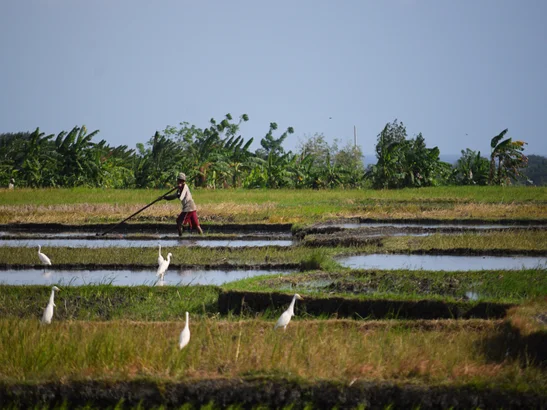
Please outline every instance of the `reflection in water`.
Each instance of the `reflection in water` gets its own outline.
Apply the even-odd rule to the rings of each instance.
[[[128,270],[111,271],[99,270],[94,271],[84,270],[49,270],[49,276],[45,277],[41,270],[27,270],[0,271],[0,284],[15,285],[45,285],[56,284],[66,286],[76,286],[94,284],[110,284],[122,286],[129,286],[144,285],[151,286],[182,285],[186,286],[195,285],[216,285],[260,275],[285,274],[289,271],[247,270],[188,270],[182,271],[168,270],[162,282],[158,281],[155,270],[134,271]]]
[[[486,256],[463,256],[441,255],[410,255],[388,254],[371,254],[369,255],[359,255],[341,258],[337,260],[344,266],[355,269],[365,269],[372,268],[390,270],[400,269],[413,270],[454,271],[497,270],[504,270],[537,269],[535,268],[547,269],[547,258],[543,257],[526,257],[522,256],[508,257]]]
[[[111,239],[97,240],[75,239],[18,239],[0,240],[0,246],[11,247],[34,247],[41,243],[42,248],[53,247],[93,248],[114,247],[134,248],[135,247],[152,248],[157,247],[157,241],[152,240],[124,239]],[[160,241],[163,248],[184,246],[215,247],[247,247],[270,246],[292,246],[293,240],[229,240],[231,239],[215,240],[185,239],[169,239]]]

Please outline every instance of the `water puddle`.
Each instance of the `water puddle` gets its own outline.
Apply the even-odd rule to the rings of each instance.
[[[168,270],[164,277],[164,281],[160,281],[156,275],[156,270],[144,270],[140,271],[130,270],[118,270],[114,271],[100,270],[40,270],[33,269],[29,270],[0,271],[0,283],[7,285],[44,285],[75,286],[110,283],[120,286],[135,286],[139,285],[158,286],[210,285],[221,285],[225,283],[262,275],[283,274],[290,273],[287,271],[249,270],[190,270],[172,271]]]
[[[498,270],[543,269],[547,269],[547,257],[528,257],[522,256],[508,257],[486,256],[464,256],[442,255],[409,255],[387,254],[372,254],[368,255],[358,255],[346,257],[338,259],[338,262],[344,266],[354,269],[367,269],[371,268],[387,270],[403,269],[408,270],[461,271],[488,270]]]
[[[0,239],[0,246],[11,247],[38,247],[40,244],[43,248],[50,247],[94,248],[122,247],[125,248],[143,247],[141,248],[152,248],[157,247],[159,243],[164,247],[170,247],[185,246],[190,247],[194,246],[199,247],[253,247],[276,246],[287,247],[293,245],[293,240],[252,240],[230,239],[213,240],[191,239],[167,239],[155,240],[119,238],[120,239],[71,239],[67,238],[61,239],[27,239]]]

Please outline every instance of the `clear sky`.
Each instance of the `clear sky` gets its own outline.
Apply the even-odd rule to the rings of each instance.
[[[210,118],[222,119],[227,112],[236,118],[246,112],[251,119],[240,128],[245,140],[255,136],[254,150],[272,122],[278,122],[279,133],[291,125],[295,130],[283,146],[294,151],[305,138],[321,132],[330,143],[336,137],[344,143],[353,142],[354,125],[357,130],[357,141],[365,154],[373,153],[377,135],[386,123],[397,118],[405,124],[410,138],[421,131],[429,147],[438,146],[444,155],[457,154],[467,147],[488,155],[490,139],[507,127],[509,136],[529,142],[524,153],[547,155],[544,121],[547,117],[547,0],[232,0],[228,1],[146,0],[1,0],[0,5],[0,132],[33,131],[37,126],[46,133],[55,133],[85,124],[89,130],[101,130],[94,142],[104,139],[112,146],[127,145],[133,149],[137,142],[147,142],[156,130],[185,121],[205,129]]]

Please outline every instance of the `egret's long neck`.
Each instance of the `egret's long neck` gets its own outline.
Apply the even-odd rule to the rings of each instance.
[[[292,316],[293,314],[294,316],[294,308],[296,300],[296,296],[294,296],[292,300],[290,305],[289,306],[288,310]]]
[[[189,315],[187,311],[186,314],[186,320],[185,327],[188,328],[189,326]]]
[[[54,303],[54,299],[55,291],[53,290],[52,289],[49,301],[50,304],[53,304]]]

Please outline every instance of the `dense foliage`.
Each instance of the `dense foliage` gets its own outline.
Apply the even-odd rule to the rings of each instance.
[[[280,133],[277,123],[272,121],[256,152],[249,151],[254,138],[247,140],[240,135],[240,126],[250,119],[245,113],[235,120],[228,113],[220,123],[212,117],[208,128],[202,129],[185,122],[156,133],[145,143],[137,143],[134,150],[125,146],[111,147],[104,139],[97,143],[91,141],[100,131],[89,132],[85,126],[75,127],[68,132],[62,131],[57,135],[46,135],[37,128],[34,132],[0,133],[0,186],[7,186],[10,181],[21,187],[73,187],[77,186],[123,188],[158,188],[172,185],[175,175],[183,169],[193,186],[208,188],[359,188],[363,187],[388,188],[422,187],[444,185],[500,185],[515,182],[526,183],[520,170],[527,165],[528,159],[523,153],[525,142],[504,139],[507,129],[491,140],[492,152],[489,160],[469,149],[465,150],[455,166],[441,161],[438,147],[428,148],[421,133],[408,140],[405,125],[397,120],[387,124],[378,136],[376,148],[377,163],[364,170],[362,148],[351,143],[339,148],[337,139],[330,145],[321,133],[306,137],[296,152],[286,151],[282,143],[294,131],[292,126]],[[534,182],[542,184],[546,180],[536,176],[539,170],[534,169]],[[535,161],[536,166],[541,166],[541,162]]]

